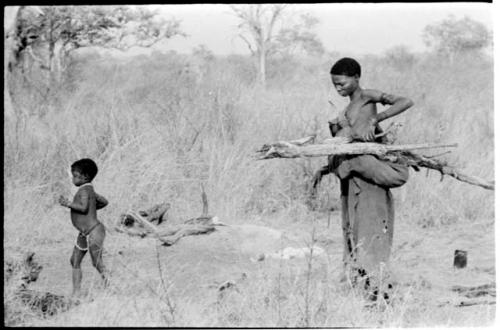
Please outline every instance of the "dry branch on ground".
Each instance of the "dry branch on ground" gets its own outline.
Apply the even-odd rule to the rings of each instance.
[[[170,208],[170,203],[161,203],[153,206],[145,210],[140,210],[137,212],[149,222],[159,224],[168,220],[167,212]],[[134,218],[130,217],[123,213],[121,221],[125,226],[129,226],[133,224]]]
[[[129,211],[125,214],[127,218],[132,219],[138,224],[141,229],[134,229],[121,226],[117,226],[117,231],[126,233],[132,236],[153,237],[161,241],[164,245],[169,246],[174,244],[181,238],[185,236],[203,234],[211,232],[215,230],[215,226],[221,224],[217,223],[216,217],[202,217],[190,219],[181,224],[165,224],[160,227],[155,226],[135,211]]]
[[[215,230],[215,226],[222,225],[216,216],[212,216],[208,215],[208,200],[203,185],[201,187],[202,192],[201,196],[203,205],[202,214],[200,217],[191,218],[184,221],[180,224],[176,224],[164,223],[160,226],[156,226],[152,222],[157,220],[158,225],[163,222],[160,219],[166,220],[166,212],[170,207],[170,203],[164,203],[156,205],[146,211],[141,211],[137,212],[130,210],[121,216],[115,230],[119,232],[126,233],[131,236],[147,237],[148,236],[156,238],[161,241],[163,245],[169,246],[174,244],[183,237],[191,235],[196,235],[208,233]],[[138,223],[138,227],[133,225]]]

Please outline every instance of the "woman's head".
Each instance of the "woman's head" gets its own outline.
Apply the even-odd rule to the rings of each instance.
[[[331,76],[332,75],[343,75],[351,77],[356,77],[356,75],[359,79],[361,76],[361,67],[359,63],[355,60],[351,58],[346,57],[337,61],[332,67],[330,71]]]
[[[332,82],[338,93],[342,96],[347,96],[352,94],[359,86],[359,79],[361,75],[361,67],[357,61],[351,58],[346,57],[339,60],[333,65],[330,71]]]

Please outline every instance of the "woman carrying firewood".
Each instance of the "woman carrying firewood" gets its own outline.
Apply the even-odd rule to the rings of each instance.
[[[377,286],[387,274],[385,270],[388,264],[393,237],[394,219],[393,199],[390,189],[403,185],[408,179],[408,169],[406,165],[382,160],[372,155],[330,156],[328,166],[323,170],[334,173],[340,178],[342,210],[342,225],[344,241],[344,260],[345,273],[341,280],[345,281],[348,277],[354,284],[363,283],[369,298],[373,300],[382,295],[387,299],[387,287],[392,288],[390,282],[386,282],[382,288]],[[410,99],[387,94],[376,90],[362,89],[360,85],[361,67],[355,59],[343,58],[334,64],[330,72],[333,85],[340,95],[349,98],[350,102],[337,119],[329,122],[332,135],[338,137],[345,137],[353,141],[370,142],[385,142],[379,122],[401,113],[411,107],[413,103]],[[387,110],[377,114],[376,103],[391,105]]]

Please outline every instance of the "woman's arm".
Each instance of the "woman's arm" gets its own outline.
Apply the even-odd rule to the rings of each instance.
[[[397,115],[405,111],[410,108],[414,104],[412,100],[408,98],[385,93],[377,90],[364,90],[364,94],[373,102],[378,103],[385,105],[392,105],[386,110],[377,114],[376,118],[377,122],[381,122],[387,119]]]
[[[411,99],[405,97],[390,95],[391,94],[382,93],[381,98],[381,102],[383,105],[388,104],[392,105],[388,109],[382,112],[377,114],[377,121],[380,122],[384,120],[397,115],[403,112],[412,107],[414,103]]]

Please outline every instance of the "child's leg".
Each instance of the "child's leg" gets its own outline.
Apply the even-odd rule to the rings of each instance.
[[[73,295],[77,295],[80,293],[81,287],[82,276],[81,267],[81,262],[86,253],[86,250],[81,250],[76,247],[74,247],[72,255],[70,261],[72,268],[72,275],[73,291]]]
[[[107,283],[107,276],[105,267],[103,261],[102,257],[103,249],[103,244],[105,236],[105,229],[103,225],[99,224],[89,235],[89,249],[93,265],[101,275],[106,285]]]

